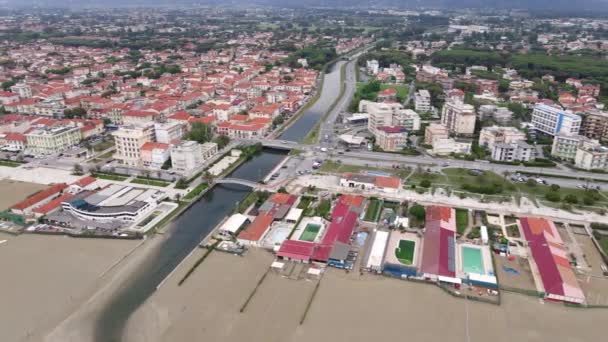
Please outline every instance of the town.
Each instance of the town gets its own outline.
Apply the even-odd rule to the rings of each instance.
[[[0,194],[0,266],[8,280],[1,290],[15,294],[6,304],[19,310],[0,313],[0,320],[9,323],[6,341],[167,341],[207,337],[211,340],[269,340],[348,339],[336,325],[352,328],[357,340],[371,336],[367,329],[385,331],[382,340],[403,337],[399,320],[382,320],[387,315],[405,316],[407,328],[423,340],[456,337],[468,340],[512,335],[528,341],[533,334],[543,340],[593,340],[604,334],[592,324],[608,309],[608,66],[608,20],[595,16],[549,16],[520,10],[354,9],[260,7],[242,8],[196,6],[185,8],[16,9],[0,13]],[[434,334],[430,321],[447,314],[455,316],[451,332]],[[495,317],[523,316],[509,326]],[[364,306],[379,316],[360,319]],[[533,325],[537,317],[548,317],[541,327]],[[264,314],[276,327],[257,321]]]

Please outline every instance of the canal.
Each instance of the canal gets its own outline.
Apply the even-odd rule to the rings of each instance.
[[[340,70],[345,61],[339,61],[327,67],[327,72],[324,76],[323,88],[319,97],[316,102],[312,105],[288,128],[281,134],[280,139],[292,141],[301,141],[309,133],[338,97],[340,93],[341,85],[341,75]]]
[[[222,219],[232,211],[236,204],[250,192],[248,188],[237,185],[217,185],[172,222],[167,230],[168,237],[153,256],[147,259],[123,286],[115,294],[99,315],[95,328],[95,342],[121,342],[126,323],[131,314],[151,296],[162,280],[170,274],[173,270]],[[318,100],[297,119],[280,137],[285,140],[300,141],[305,137],[326,112],[339,95],[341,79],[340,69],[344,61],[340,61],[328,67],[328,71],[324,76],[324,83]],[[259,155],[241,165],[229,177],[258,181],[262,179],[285,157],[284,153],[264,149]]]

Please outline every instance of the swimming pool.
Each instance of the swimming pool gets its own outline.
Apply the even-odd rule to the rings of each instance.
[[[485,274],[481,249],[472,247],[462,247],[462,257],[463,269],[465,273],[470,274],[474,273],[479,274]]]
[[[391,174],[383,172],[377,171],[366,171],[363,173],[370,175],[376,176],[389,177],[391,176]]]

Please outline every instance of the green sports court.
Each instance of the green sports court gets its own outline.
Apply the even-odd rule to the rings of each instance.
[[[414,256],[415,246],[415,242],[410,240],[400,240],[398,246],[395,250],[395,256],[402,264],[407,265],[412,265]]]
[[[312,223],[308,223],[305,228],[300,237],[299,240],[304,241],[313,242],[315,239],[321,228],[321,225]]]

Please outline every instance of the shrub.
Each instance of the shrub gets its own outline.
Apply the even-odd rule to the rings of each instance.
[[[414,204],[409,210],[409,214],[421,221],[422,220],[424,220],[426,212],[424,207],[418,204]]]
[[[420,182],[420,186],[425,188],[429,188],[431,186],[431,182],[429,180],[425,179]]]
[[[574,204],[578,203],[578,198],[573,194],[567,194],[564,199],[566,203]]]
[[[560,189],[560,186],[556,184],[552,184],[550,188],[551,190],[556,192],[557,191]]]
[[[556,192],[550,192],[546,194],[545,197],[548,201],[554,202],[558,202],[561,200],[561,196]]]

